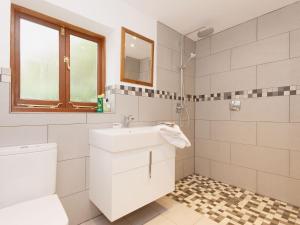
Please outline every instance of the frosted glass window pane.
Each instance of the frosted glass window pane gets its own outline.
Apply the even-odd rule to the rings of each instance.
[[[21,99],[48,100],[59,100],[59,33],[57,30],[22,19],[21,18],[20,25],[20,95]]]
[[[75,36],[70,35],[70,64],[71,68],[70,75],[70,98],[72,102],[96,102],[97,98],[97,69],[98,47],[97,43]]]

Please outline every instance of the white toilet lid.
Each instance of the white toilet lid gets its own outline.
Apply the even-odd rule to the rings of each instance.
[[[68,225],[68,219],[59,199],[56,195],[51,195],[44,197],[33,200],[20,203],[1,209],[0,210],[0,224],[11,225]]]

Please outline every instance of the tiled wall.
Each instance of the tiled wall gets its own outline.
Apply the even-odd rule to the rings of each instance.
[[[196,103],[195,122],[195,172],[269,196],[289,202],[296,205],[300,205],[300,108],[300,96],[287,94],[282,88],[281,92],[268,97],[250,98],[241,98],[241,112],[233,112],[229,110],[229,100],[200,101]],[[287,86],[300,87],[300,42],[300,1],[284,8],[280,9],[216,34],[211,37],[197,42],[196,83],[196,95],[204,94],[240,91],[248,91],[254,89],[252,93],[258,93],[257,89],[266,88],[270,89]]]
[[[157,58],[158,56],[157,63],[158,67],[157,76],[157,88],[162,90],[166,90],[179,93],[180,89],[179,82],[180,84],[180,72],[179,68],[180,66],[181,34],[162,24],[158,22],[158,29]],[[184,75],[184,79],[186,94],[194,94],[194,88],[195,62],[194,59],[185,70]],[[189,56],[191,52],[195,52],[195,42],[185,37],[184,42],[184,61],[186,61]]]
[[[92,128],[102,128],[111,127],[112,122],[122,122],[123,116],[130,114],[134,115],[135,119],[133,126],[150,125],[155,124],[160,121],[177,121],[177,116],[175,112],[175,107],[177,100],[120,94],[115,94],[115,113],[100,114],[94,113],[9,113],[10,98],[9,94],[10,85],[9,81],[10,75],[9,70],[1,70],[0,77],[4,78],[0,84],[0,146],[6,146],[54,142],[58,144],[57,190],[57,192],[60,197],[69,217],[71,225],[79,224],[98,215],[100,213],[96,208],[89,200],[88,196],[89,172],[89,157],[88,130]],[[158,40],[160,47],[158,50],[158,55],[162,60],[169,61],[173,61],[173,54],[160,56],[165,53],[162,46],[167,45],[166,49],[179,55],[179,34],[161,24],[159,25]],[[176,179],[194,173],[194,145],[192,147],[183,151],[178,151],[176,162]],[[174,63],[170,69],[170,64],[166,65],[159,75],[158,86],[165,91],[178,90],[179,84],[175,74],[178,75],[179,64]],[[194,102],[188,103],[192,120],[189,127],[187,121],[184,121],[184,131],[193,142],[194,137]],[[170,41],[164,43],[165,39]],[[163,86],[170,84],[174,86]],[[168,46],[171,42],[173,46]],[[170,72],[173,76],[168,76]]]
[[[180,66],[181,34],[164,25],[165,24],[158,23],[157,50],[157,58],[158,56],[157,65],[157,88],[161,90],[166,90],[180,94]],[[192,145],[187,151],[178,150],[176,156],[176,179],[180,179],[189,174],[194,172],[194,102],[186,102],[191,119],[188,123],[186,114],[183,115],[183,130],[191,141]],[[193,94],[194,92],[195,59],[194,61],[193,59],[186,69],[184,75],[185,94]],[[184,62],[191,52],[195,52],[195,42],[186,38],[184,40]],[[174,120],[178,120],[178,115],[175,113],[177,101],[173,101],[173,109],[172,111]],[[151,114],[158,114],[162,111],[160,107],[155,111],[151,112]],[[161,103],[164,105],[167,103]]]

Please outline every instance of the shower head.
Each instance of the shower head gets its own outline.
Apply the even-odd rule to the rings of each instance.
[[[190,58],[192,59],[196,57],[196,53],[192,52],[190,54]]]
[[[203,29],[198,32],[197,34],[198,38],[203,38],[213,33],[214,32],[214,28],[213,27],[210,27]]]
[[[191,60],[196,57],[196,54],[193,52],[191,52],[190,55],[185,64],[181,65],[180,69],[181,67],[181,69],[185,69]]]

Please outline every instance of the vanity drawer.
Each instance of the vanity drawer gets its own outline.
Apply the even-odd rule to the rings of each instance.
[[[170,144],[163,144],[165,145],[160,145],[147,148],[129,151],[124,152],[114,153],[112,159],[112,174],[115,174],[124,172],[141,167],[150,165],[148,164],[150,163],[155,164],[155,163],[163,161],[170,159],[175,158],[175,151],[174,147],[169,145]]]

